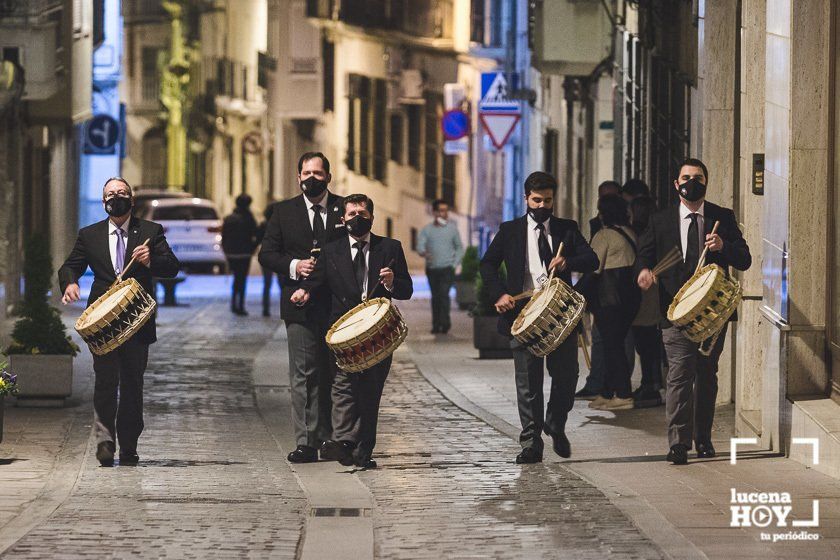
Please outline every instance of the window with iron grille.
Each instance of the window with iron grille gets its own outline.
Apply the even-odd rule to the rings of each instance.
[[[559,131],[556,129],[548,128],[544,136],[544,161],[543,168],[545,172],[557,178],[558,174],[558,160],[559,138]]]
[[[164,49],[157,47],[142,47],[142,67],[141,96],[144,101],[152,101],[158,99],[160,91],[160,74],[158,62],[160,54]]]
[[[335,53],[334,44],[325,37],[322,40],[323,87],[323,111],[334,111],[335,102],[334,99],[334,90],[335,86],[334,79],[334,61]]]

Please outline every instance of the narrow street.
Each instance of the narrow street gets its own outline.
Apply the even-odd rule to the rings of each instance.
[[[839,536],[836,525],[840,490],[835,482],[778,457],[752,462],[740,477],[756,481],[769,473],[785,472],[793,488],[808,487],[822,498],[822,541],[809,546],[814,555],[801,556],[802,549],[756,542],[755,534],[727,527],[727,505],[716,504],[723,485],[740,484],[738,476],[718,483],[726,458],[681,469],[665,464],[643,436],[631,442],[617,430],[639,433],[633,423],[646,423],[656,443],[661,410],[643,411],[628,420],[616,416],[612,426],[582,417],[585,403],[579,401],[571,418],[574,459],[565,463],[547,450],[544,464],[522,466],[512,463],[519,446],[510,427],[515,418],[507,360],[477,361],[464,348],[468,317],[456,312],[456,331],[448,340],[436,340],[425,333],[429,300],[419,299],[403,305],[412,333],[398,352],[382,398],[376,470],[361,471],[327,462],[291,466],[284,457],[292,445],[288,405],[285,330],[276,318],[234,317],[224,300],[206,297],[212,286],[197,280],[180,307],[161,309],[159,342],[154,346],[146,379],[146,427],[140,446],[141,464],[101,469],[94,458],[95,443],[90,434],[90,403],[83,398],[65,413],[88,421],[71,426],[63,442],[44,439],[41,447],[53,449],[53,466],[34,471],[24,439],[32,439],[40,418],[55,411],[12,409],[1,456],[15,459],[0,466],[17,501],[0,498],[0,510],[19,519],[0,527],[2,558],[407,558],[680,558],[788,557],[829,558]],[[53,488],[54,510],[38,513],[37,505],[56,475],[75,464],[78,470],[65,475],[76,481],[62,492]],[[441,376],[430,359],[445,360],[451,371]],[[88,438],[74,460],[73,435]],[[83,365],[77,371],[77,385],[91,374]],[[637,454],[651,455],[652,463],[632,459]],[[70,320],[79,309],[67,309],[65,315]],[[632,504],[642,498],[648,510]]]

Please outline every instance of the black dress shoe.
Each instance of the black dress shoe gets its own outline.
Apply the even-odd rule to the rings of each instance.
[[[319,450],[320,459],[323,461],[338,461],[352,454],[353,445],[346,442],[340,442],[329,440],[322,444]]]
[[[114,442],[108,441],[103,441],[98,444],[96,454],[97,459],[102,467],[112,467],[114,463],[114,456],[116,448]]]
[[[712,458],[716,456],[716,451],[711,443],[696,443],[697,457],[700,458]]]
[[[560,457],[565,458],[569,458],[571,455],[571,448],[570,443],[568,439],[564,433],[555,436],[553,435],[551,436],[553,441],[553,449]]]
[[[637,390],[633,395],[635,408],[648,408],[661,406],[663,403],[662,397],[659,391],[650,389],[646,389],[642,391]]]
[[[677,444],[672,446],[667,456],[666,460],[676,465],[682,465],[687,464],[688,458],[688,447],[682,444]]]
[[[516,464],[531,464],[535,463],[542,462],[542,452],[530,447],[524,449],[516,456]]]
[[[306,463],[317,462],[318,458],[318,453],[315,448],[303,445],[298,445],[296,449],[287,456],[288,461],[294,463]]]
[[[133,466],[139,464],[139,457],[137,453],[133,451],[125,451],[121,450],[119,454],[119,459],[120,465],[127,466]]]
[[[358,466],[364,469],[373,469],[377,468],[377,462],[372,459],[367,459],[365,460],[360,460],[355,463],[357,467]]]

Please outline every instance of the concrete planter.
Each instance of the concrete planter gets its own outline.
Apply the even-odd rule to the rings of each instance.
[[[475,282],[471,281],[455,280],[456,297],[456,301],[460,310],[469,310],[476,304],[476,295]]]
[[[59,407],[64,406],[64,400],[72,394],[73,355],[35,355],[13,354],[9,356],[9,370],[14,372],[17,377],[18,388],[17,405],[22,406],[45,407]]]
[[[498,316],[473,316],[474,334],[474,347],[479,350],[479,359],[508,359],[512,358],[509,338],[499,333],[497,329],[498,321]]]

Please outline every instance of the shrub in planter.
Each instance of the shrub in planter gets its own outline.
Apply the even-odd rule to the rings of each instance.
[[[16,314],[20,316],[11,333],[12,342],[3,352],[10,357],[11,367],[17,373],[20,397],[42,397],[63,398],[69,396],[72,378],[72,358],[80,350],[67,333],[58,310],[49,304],[48,297],[53,275],[49,242],[42,234],[35,234],[27,240],[25,248],[24,273],[25,285],[23,302],[16,308]]]
[[[471,308],[476,302],[476,296],[475,283],[478,276],[479,263],[478,252],[478,247],[471,246],[466,249],[461,261],[461,272],[456,278],[455,284],[456,290],[456,301],[460,310],[466,310]]]
[[[485,359],[500,358],[511,358],[510,338],[498,333],[498,314],[495,309],[495,302],[485,286],[480,275],[477,274],[475,284],[477,299],[472,311],[474,331],[474,347],[479,350],[479,358]],[[499,271],[503,282],[506,278],[506,270],[503,264]]]

